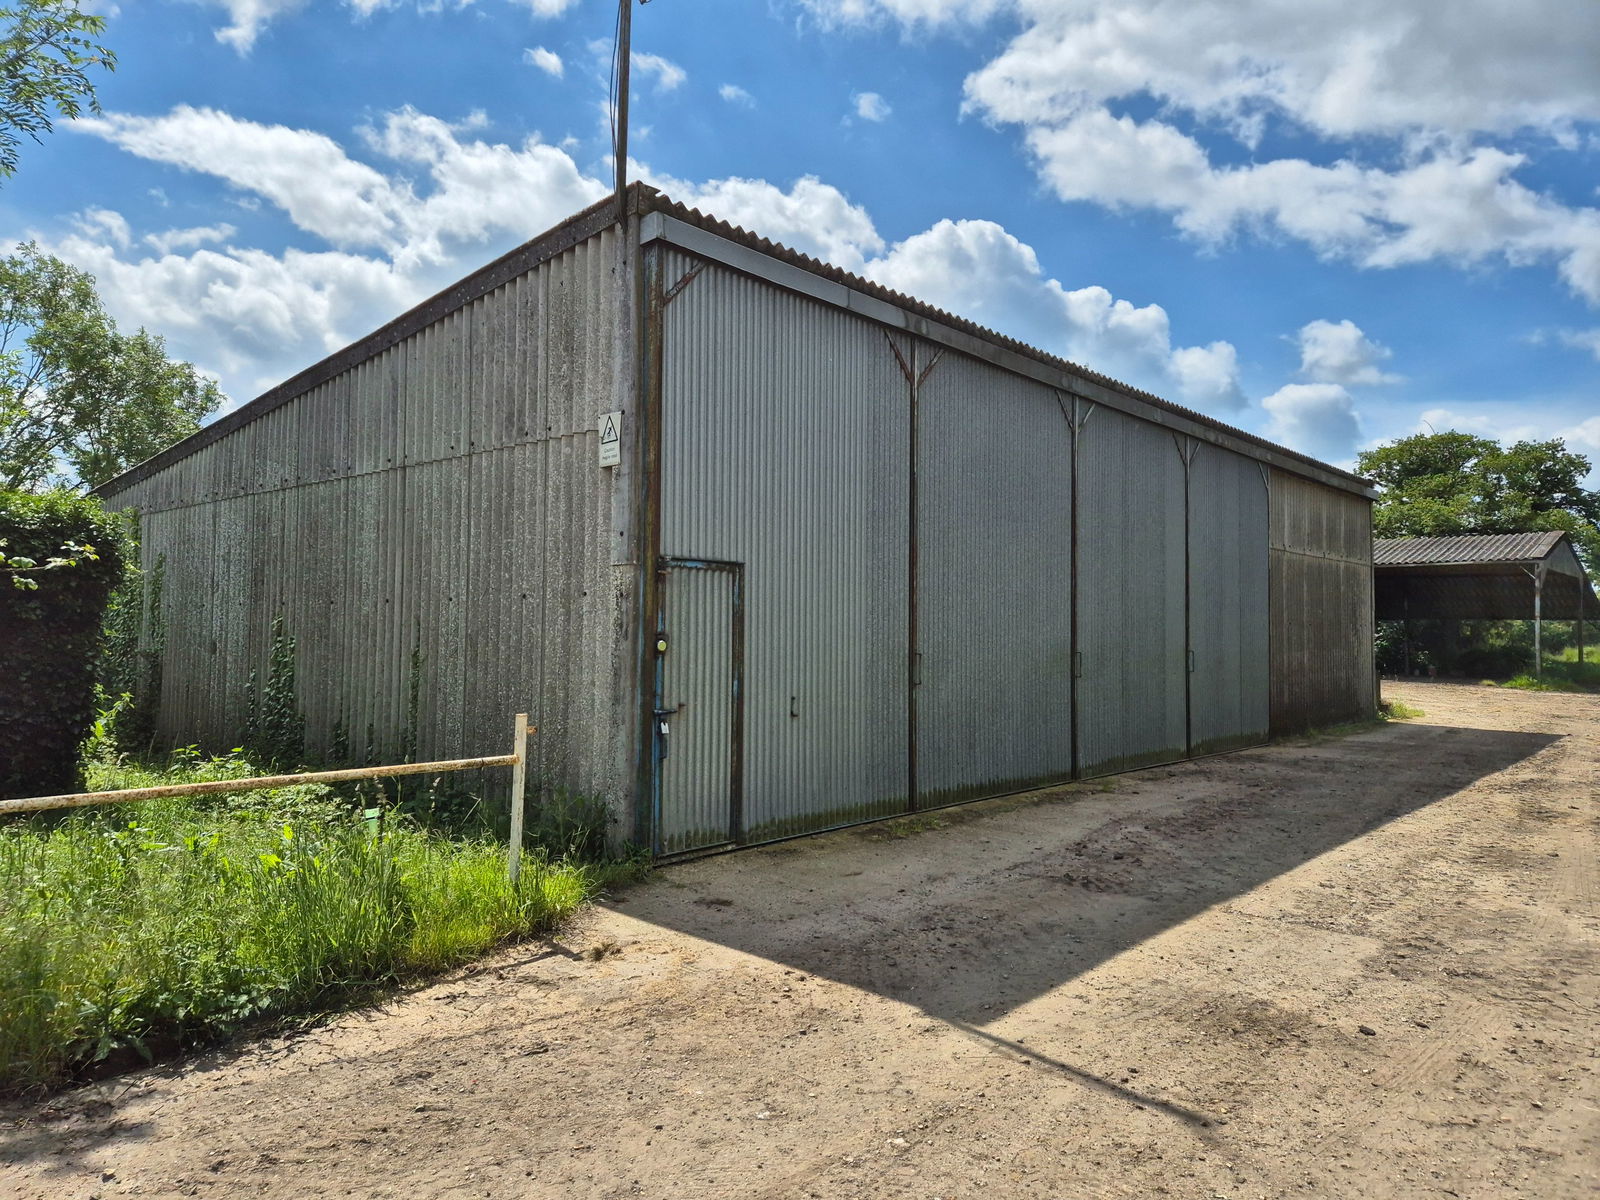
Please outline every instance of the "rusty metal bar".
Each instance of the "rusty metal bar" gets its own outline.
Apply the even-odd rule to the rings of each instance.
[[[525,756],[514,753],[497,756],[247,778],[101,792],[25,798],[0,801],[0,815],[144,800],[172,796],[200,795],[294,786],[307,783],[332,782],[456,771],[499,766],[518,766]]]

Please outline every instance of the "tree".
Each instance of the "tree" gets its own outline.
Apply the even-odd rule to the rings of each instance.
[[[1563,441],[1519,442],[1508,448],[1491,439],[1451,431],[1414,435],[1357,455],[1357,471],[1377,482],[1383,494],[1374,512],[1374,531],[1379,537],[1434,536],[1562,530],[1570,534],[1591,573],[1600,573],[1600,493],[1583,486],[1593,464],[1585,456],[1567,450]]]
[[[22,0],[14,7],[0,9],[0,180],[15,173],[22,135],[40,142],[40,135],[52,131],[54,115],[72,120],[84,111],[101,111],[87,71],[96,66],[114,70],[115,54],[92,39],[104,32],[105,18],[81,12],[77,0]]]
[[[35,489],[65,481],[93,487],[195,431],[224,398],[214,381],[202,378],[191,364],[168,359],[163,339],[142,330],[123,336],[98,299],[92,276],[27,244],[0,261],[0,487]]]

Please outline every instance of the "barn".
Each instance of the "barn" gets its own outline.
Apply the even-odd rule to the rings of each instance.
[[[293,647],[293,690],[313,756],[433,759],[499,752],[513,712],[527,710],[538,729],[530,767],[537,794],[604,798],[622,836],[665,856],[744,844],[1258,744],[1272,735],[1364,716],[1374,709],[1371,489],[1368,482],[788,250],[636,185],[572,218],[100,489],[110,506],[137,510],[153,594],[143,638],[160,660],[159,734],[170,743],[234,746],[275,648]]]

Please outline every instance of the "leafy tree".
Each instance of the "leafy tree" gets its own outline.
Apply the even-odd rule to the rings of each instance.
[[[104,32],[105,18],[80,11],[78,0],[22,0],[13,7],[0,8],[0,180],[15,173],[22,135],[37,141],[53,128],[53,117],[75,118],[85,111],[101,111],[87,70],[97,66],[113,71],[116,55],[93,39]]]
[[[121,334],[97,297],[92,276],[27,244],[0,261],[0,487],[34,489],[71,480],[93,487],[193,432],[224,398],[214,382],[204,378],[188,363],[168,360],[163,339],[142,329],[131,335]]]
[[[1379,537],[1434,536],[1562,530],[1570,534],[1591,573],[1600,573],[1600,493],[1583,486],[1592,464],[1585,456],[1567,450],[1562,439],[1518,443],[1506,448],[1493,440],[1453,431],[1414,435],[1357,455],[1357,470],[1379,484],[1382,494],[1374,513],[1374,530]]]

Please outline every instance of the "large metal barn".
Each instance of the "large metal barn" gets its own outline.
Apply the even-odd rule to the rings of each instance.
[[[502,745],[513,711],[527,710],[538,727],[531,772],[540,789],[606,798],[625,836],[666,855],[746,843],[1261,743],[1271,734],[1367,715],[1374,705],[1370,488],[1364,481],[727,226],[636,184],[619,219],[615,199],[593,207],[100,489],[112,506],[139,510],[146,564],[162,562],[160,734],[174,744],[237,745],[252,671],[266,672],[276,619],[295,644],[295,684],[312,753],[328,757],[353,742],[385,760],[482,754]]]

